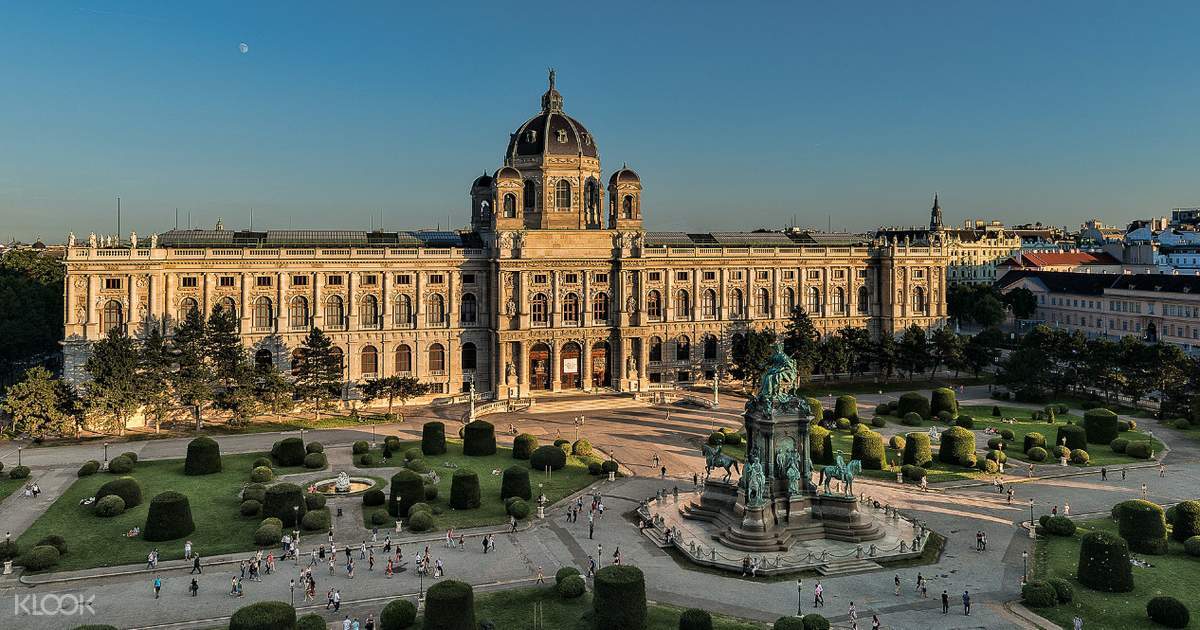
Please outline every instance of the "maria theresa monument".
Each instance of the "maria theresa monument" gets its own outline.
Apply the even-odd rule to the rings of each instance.
[[[327,331],[341,353],[347,384],[389,375],[414,375],[444,394],[474,388],[502,398],[568,390],[644,391],[652,383],[691,383],[715,378],[735,337],[752,328],[782,329],[794,307],[804,308],[823,335],[851,325],[889,336],[912,324],[935,328],[945,322],[946,252],[939,246],[808,231],[687,233],[646,231],[642,225],[650,205],[641,175],[624,165],[604,176],[597,137],[566,111],[552,71],[538,112],[510,133],[499,170],[478,176],[469,187],[470,228],[452,231],[255,230],[237,229],[175,229],[159,235],[92,235],[68,239],[64,355],[67,377],[79,380],[91,343],[118,327],[137,337],[148,326],[180,320],[192,309],[226,309],[236,314],[242,337],[258,361],[289,369],[294,351],[312,326]]]

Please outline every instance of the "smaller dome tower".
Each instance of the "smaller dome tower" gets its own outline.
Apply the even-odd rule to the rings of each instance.
[[[642,229],[642,184],[640,178],[636,172],[624,165],[612,174],[608,182],[609,202],[609,229]]]

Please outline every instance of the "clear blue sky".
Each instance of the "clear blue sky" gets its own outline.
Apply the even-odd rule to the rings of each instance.
[[[627,162],[644,177],[648,228],[695,230],[744,229],[798,223],[849,229],[926,221],[933,191],[941,191],[947,222],[975,216],[1074,225],[1093,215],[1116,223],[1200,201],[1200,129],[1196,34],[1200,5],[1194,2],[865,2],[841,3],[690,2],[580,3],[220,2],[5,2],[0,18],[0,238],[61,240],[67,232],[114,231],[115,196],[123,199],[124,226],[146,234],[171,228],[176,206],[196,224],[245,227],[253,206],[256,227],[369,228],[381,209],[388,229],[466,223],[469,183],[479,172],[499,167],[509,133],[537,110],[548,66],[556,66],[566,109],[594,132],[607,173]]]

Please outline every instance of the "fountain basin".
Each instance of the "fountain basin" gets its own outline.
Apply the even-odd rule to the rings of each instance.
[[[374,479],[363,477],[350,477],[348,485],[344,488],[338,488],[338,478],[330,478],[317,481],[310,484],[310,489],[315,492],[328,496],[352,496],[363,492],[373,487],[376,483]]]

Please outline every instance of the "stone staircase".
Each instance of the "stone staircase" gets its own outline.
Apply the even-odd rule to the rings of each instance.
[[[821,565],[816,569],[821,576],[842,575],[847,575],[874,571],[882,569],[882,566],[875,562],[867,560],[855,558],[838,559],[831,560]]]

